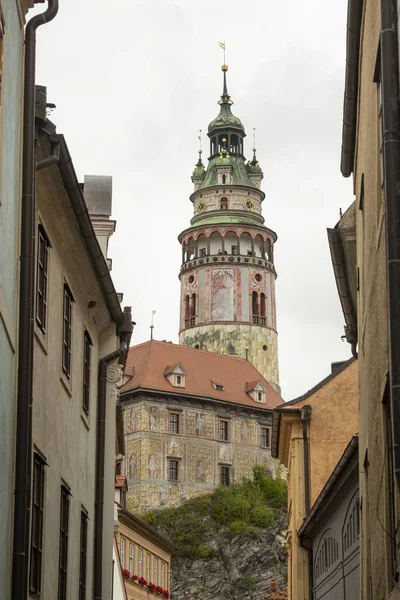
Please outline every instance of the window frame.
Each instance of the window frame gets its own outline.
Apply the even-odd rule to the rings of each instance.
[[[169,412],[169,433],[175,435],[179,435],[180,431],[180,414],[175,412]]]
[[[42,577],[43,541],[44,511],[45,469],[46,463],[40,455],[35,452],[33,458],[33,479],[32,502],[31,536],[30,545],[30,561],[29,584],[29,592],[36,597],[41,597]],[[35,554],[37,558],[34,566],[33,563]]]
[[[90,382],[91,360],[91,351],[92,341],[89,333],[85,328],[84,335],[83,360],[83,372],[82,383],[83,391],[82,408],[86,415],[89,415],[90,403]]]
[[[69,381],[71,378],[71,369],[72,347],[72,305],[74,301],[72,293],[68,285],[64,282],[63,307],[63,334],[62,357],[62,369],[64,374]]]
[[[146,579],[149,583],[151,580],[151,556],[149,552],[147,552],[146,555]]]
[[[171,481],[179,481],[179,461],[175,459],[169,459],[168,464],[168,480]],[[171,475],[175,475],[176,476],[171,476]]]
[[[139,547],[138,550],[138,576],[141,577],[143,576],[143,549]]]
[[[271,431],[270,427],[262,426],[261,427],[261,447],[264,448],[270,448],[271,446]],[[264,445],[264,430],[266,433],[266,442]]]
[[[230,466],[226,465],[220,465],[220,484],[229,487],[231,478],[230,475]]]
[[[36,260],[37,269],[36,276],[36,307],[35,316],[37,325],[43,334],[46,334],[47,319],[48,297],[49,262],[49,250],[51,245],[43,226],[39,223],[38,230],[37,255]],[[41,282],[41,274],[43,274],[43,282]],[[43,247],[43,261],[41,250]]]
[[[121,568],[124,569],[125,567],[125,550],[126,540],[125,538],[121,536],[120,541],[120,556]]]
[[[80,556],[79,579],[79,600],[86,600],[87,574],[87,553],[88,531],[88,515],[86,511],[81,507],[81,519],[80,542]]]
[[[131,542],[130,541],[129,552],[129,570],[131,574],[134,574],[134,565],[135,549],[135,545]]]
[[[59,565],[58,588],[58,600],[67,600],[68,565],[68,552],[69,530],[69,519],[70,497],[70,490],[62,483],[61,488],[60,515],[60,525],[59,548]]]
[[[226,419],[221,419],[220,417],[219,422],[219,440],[222,441],[229,441],[229,421]]]
[[[156,587],[158,584],[158,558],[155,556],[153,556],[153,583],[155,583]]]
[[[165,562],[163,561],[161,561],[161,586],[164,590],[165,588]]]

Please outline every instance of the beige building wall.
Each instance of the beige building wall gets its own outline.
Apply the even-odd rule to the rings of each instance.
[[[278,457],[288,470],[287,478],[288,486],[288,529],[286,543],[288,555],[288,588],[290,600],[309,600],[308,551],[300,546],[297,533],[301,526],[306,515],[304,448],[303,429],[301,418],[301,409],[305,406],[311,407],[311,416],[307,429],[309,450],[310,508],[315,501],[344,451],[349,441],[358,430],[358,361],[353,361],[348,366],[319,385],[303,397],[284,406],[280,410]]]
[[[60,502],[61,484],[70,489],[69,511],[67,598],[79,598],[79,561],[81,510],[86,510],[88,517],[87,568],[87,598],[92,597],[95,496],[97,393],[98,360],[118,348],[119,343],[116,333],[116,326],[109,314],[57,168],[53,166],[37,173],[37,213],[36,232],[39,224],[43,227],[51,245],[49,250],[47,323],[45,334],[35,322],[34,359],[33,448],[45,461],[45,487],[42,574],[42,598],[53,598],[58,585],[59,566]],[[121,366],[112,363],[108,370],[106,413],[104,518],[103,525],[103,598],[109,598],[111,594],[115,457],[115,411],[117,388],[121,381]],[[62,369],[63,321],[63,295],[65,282],[73,293],[71,375],[68,380]],[[90,333],[91,342],[89,414],[83,410],[83,346],[85,329]],[[46,137],[39,140],[39,158],[45,156],[49,151]],[[97,302],[92,310],[88,306],[89,299]]]
[[[385,532],[390,531],[388,484],[388,463],[386,429],[386,411],[384,400],[389,366],[388,359],[387,287],[386,246],[384,199],[381,187],[380,130],[378,108],[378,82],[374,83],[380,36],[380,3],[367,0],[364,4],[361,37],[357,131],[356,136],[356,152],[353,179],[356,199],[357,263],[359,272],[358,313],[358,338],[360,417],[359,444],[361,520],[361,571],[362,599],[390,598],[396,588],[391,573],[391,549],[390,536]],[[395,528],[399,525],[399,497],[395,486]]]
[[[124,471],[128,481],[128,507],[130,511],[146,510],[163,506],[175,506],[193,497],[213,491],[220,483],[221,464],[229,467],[231,483],[241,482],[244,477],[251,478],[254,465],[264,465],[275,476],[278,472],[277,461],[271,458],[270,447],[262,448],[261,429],[268,428],[270,444],[271,437],[272,411],[259,411],[233,406],[216,407],[205,402],[196,406],[195,400],[182,399],[180,403],[155,401],[150,395],[146,399],[142,396],[140,400],[133,402],[123,399],[126,445]],[[174,435],[169,433],[169,415],[173,411],[180,416],[180,434]],[[221,419],[228,421],[228,442],[219,441],[219,424]],[[169,463],[170,459],[178,461],[178,481],[169,481]]]

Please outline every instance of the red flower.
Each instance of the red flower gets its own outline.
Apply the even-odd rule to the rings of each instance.
[[[132,580],[138,580],[139,579],[138,575],[134,575],[130,578],[132,578]]]
[[[125,569],[122,569],[122,573],[125,578],[130,578],[130,574],[129,570]]]

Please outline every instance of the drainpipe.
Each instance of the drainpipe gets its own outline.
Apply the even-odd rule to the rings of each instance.
[[[58,163],[60,159],[60,155],[61,135],[59,134],[55,134],[50,137],[50,155],[45,158],[41,160],[36,162],[36,171],[46,168],[54,164]]]
[[[396,0],[381,0],[381,67],[383,126],[384,164],[385,192],[386,234],[388,293],[389,356],[390,360],[390,391],[393,439],[393,455],[394,469],[397,486],[400,490],[400,134],[399,127],[400,123],[399,94],[399,71]]]
[[[36,31],[38,27],[54,19],[58,11],[58,0],[49,0],[47,9],[44,13],[34,16],[27,24],[25,33],[24,98],[23,121],[23,150],[21,218],[20,280],[18,364],[17,419],[15,466],[14,519],[12,580],[12,600],[20,600],[26,597],[28,584],[31,469],[32,423],[33,379],[34,294],[35,216],[35,162],[34,158],[35,126],[34,110],[35,106],[35,79]]]
[[[97,427],[96,438],[96,472],[95,495],[94,542],[94,600],[103,600],[103,587],[102,583],[103,569],[103,525],[104,503],[105,455],[106,411],[106,399],[107,377],[108,366],[114,361],[127,353],[129,340],[132,332],[131,309],[126,307],[124,309],[124,322],[120,329],[119,333],[121,339],[119,348],[111,353],[100,359],[98,371]]]
[[[312,409],[310,405],[304,405],[301,409],[301,413],[300,417],[303,428],[303,444],[304,466],[304,477],[305,499],[305,518],[310,511],[310,484],[309,461],[309,449],[308,426],[310,422]],[[312,547],[303,546],[301,539],[300,541],[300,545],[308,550],[308,573],[309,595],[309,600],[312,600],[313,576],[313,566]]]

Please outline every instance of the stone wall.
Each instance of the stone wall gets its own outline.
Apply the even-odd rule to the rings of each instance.
[[[179,343],[186,346],[197,347],[212,352],[246,358],[246,347],[248,347],[248,359],[262,375],[279,393],[278,334],[272,329],[256,325],[237,323],[218,323],[216,324],[202,325],[181,331],[179,338]]]
[[[221,464],[229,467],[230,483],[240,482],[245,477],[251,477],[254,465],[263,465],[276,475],[278,468],[277,462],[271,458],[270,448],[261,447],[261,427],[271,427],[273,412],[235,407],[222,407],[217,404],[204,402],[197,405],[187,399],[182,399],[179,403],[144,395],[134,400],[123,401],[126,448],[124,463],[124,472],[128,481],[128,510],[139,511],[165,506],[175,506],[193,497],[213,491],[220,483]],[[169,434],[169,412],[179,413],[180,434]],[[219,419],[228,420],[228,441],[219,441]],[[169,460],[178,460],[178,481],[169,481]]]

